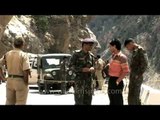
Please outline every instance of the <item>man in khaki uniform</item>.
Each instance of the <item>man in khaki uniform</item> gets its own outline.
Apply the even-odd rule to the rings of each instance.
[[[24,45],[24,41],[22,37],[18,37],[14,42],[14,49],[6,53],[0,60],[0,67],[1,69],[3,65],[6,65],[8,73],[8,76],[6,86],[6,105],[25,105],[26,103],[27,98],[28,94],[28,78],[30,74],[30,69],[29,58],[26,53],[23,52],[22,49]],[[1,74],[3,74],[2,72]]]
[[[101,59],[100,55],[97,55],[97,60],[95,64],[96,70],[95,75],[96,73],[98,84],[98,90],[102,90],[104,83],[104,79],[102,75],[102,71],[105,64],[105,62]]]

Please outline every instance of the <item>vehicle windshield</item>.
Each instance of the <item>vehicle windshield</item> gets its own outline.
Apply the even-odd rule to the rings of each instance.
[[[63,58],[63,56],[52,56],[50,57],[46,57],[42,58],[42,64],[43,68],[60,68],[60,64]],[[69,61],[69,57],[67,57],[68,59]]]

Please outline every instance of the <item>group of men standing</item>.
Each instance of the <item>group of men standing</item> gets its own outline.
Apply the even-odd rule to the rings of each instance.
[[[140,99],[140,93],[141,85],[143,81],[143,74],[146,70],[148,66],[148,60],[146,52],[141,46],[135,43],[134,39],[130,38],[129,38],[125,40],[124,45],[127,50],[129,50],[132,54],[130,65],[130,67],[128,63],[128,59],[126,55],[121,51],[121,44],[120,40],[116,39],[111,40],[109,44],[109,49],[112,54],[112,56],[108,64],[109,65],[108,70],[109,77],[108,86],[108,94],[110,102],[110,105],[123,105],[123,96],[122,94],[124,85],[123,84],[123,79],[128,75],[130,75],[129,80],[128,106],[129,105],[139,105],[141,104]],[[97,76],[99,71],[97,71],[98,67],[94,66],[96,65],[95,58],[96,58],[91,52],[92,49],[95,43],[94,39],[88,38],[87,38],[82,40],[82,49],[78,50],[75,51],[72,56],[70,60],[70,66],[72,70],[76,73],[75,83],[74,92],[75,90],[74,97],[75,101],[75,105],[91,105],[92,101],[92,97],[94,89],[92,84],[94,77],[95,72],[96,72]],[[102,84],[100,83],[99,82],[100,86],[99,90],[100,89],[102,88]],[[98,76],[99,79],[101,79],[101,75],[100,77]]]
[[[123,90],[123,79],[128,75],[130,75],[129,79],[129,83],[128,104],[131,105],[140,105],[141,103],[139,97],[142,81],[143,83],[143,74],[146,70],[148,65],[148,60],[146,52],[141,46],[135,43],[134,39],[130,38],[125,40],[124,45],[132,54],[131,61],[129,66],[127,57],[121,50],[121,44],[120,40],[116,39],[111,40],[109,44],[109,48],[112,55],[111,59],[109,59],[108,68],[109,79],[108,84],[108,94],[110,102],[110,105],[123,105],[123,98],[122,94]],[[73,53],[69,62],[69,67],[74,71],[76,75],[75,80],[74,91],[74,95],[75,105],[91,105],[92,101],[92,96],[94,91],[93,84],[93,79],[96,73],[99,81],[99,89],[103,89],[102,88],[104,81],[101,70],[103,66],[96,66],[97,62],[104,62],[100,58],[100,56],[95,57],[95,56],[91,51],[95,43],[94,39],[86,38],[81,41],[82,43],[82,48],[79,50],[77,50]],[[24,45],[24,41],[22,37],[18,37],[14,42],[14,49],[6,53],[0,60],[0,76],[2,80],[5,80],[2,70],[2,66],[3,68],[4,64],[7,69],[8,73],[6,88],[6,104],[11,105],[26,104],[27,97],[28,93],[28,78],[30,74],[30,67],[29,58],[22,50]],[[95,58],[99,58],[96,62]]]

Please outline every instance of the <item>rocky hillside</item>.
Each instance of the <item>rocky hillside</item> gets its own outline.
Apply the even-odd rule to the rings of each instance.
[[[117,37],[121,39],[122,43],[123,43],[126,38],[131,37],[136,38],[136,42],[144,47],[147,51],[149,58],[150,66],[148,71],[146,72],[145,77],[145,83],[156,88],[160,88],[160,65],[159,61],[160,57],[160,30],[160,16],[158,15],[106,15],[102,16],[95,16],[91,21],[89,24],[89,28],[93,31],[96,36],[102,47],[102,49],[100,49],[99,53],[103,55],[106,55],[108,51],[107,49],[108,47],[108,43],[112,38]],[[106,58],[109,56],[103,56]],[[125,49],[124,50],[126,53]]]
[[[9,23],[13,16],[11,15],[0,15],[0,39],[1,39],[3,35],[8,23]],[[0,48],[0,52],[1,50],[0,55],[4,53],[5,53],[6,48],[5,47],[5,46],[1,40],[0,41],[1,47]]]
[[[78,49],[82,46],[80,41],[82,38],[91,37],[95,39],[96,41],[96,37],[91,30],[87,27],[87,23],[92,19],[92,16],[82,15],[52,15],[48,16],[40,15],[28,15],[22,16],[24,15],[19,15],[17,16],[12,16],[12,19],[9,22],[5,27],[3,35],[0,41],[1,42],[0,57],[7,51],[11,49],[12,49],[12,45],[13,41],[17,35],[23,36],[26,42],[25,51],[37,54],[38,53],[71,53],[72,51],[73,50]],[[0,22],[3,23],[8,21],[3,18]],[[11,18],[11,17],[8,17],[8,19]]]
[[[0,57],[8,50],[12,49],[12,45],[13,41],[17,35],[23,36],[26,42],[25,51],[33,53],[72,53],[72,51],[81,47],[80,39],[87,37],[91,37],[98,40],[100,44],[96,46],[93,52],[96,53],[97,49],[101,47],[101,49],[98,49],[99,54],[104,55],[104,59],[108,58],[109,53],[107,47],[108,49],[108,42],[114,37],[120,38],[123,43],[126,38],[131,37],[136,38],[137,42],[143,46],[147,51],[149,57],[149,61],[150,65],[148,70],[145,74],[145,83],[156,88],[160,88],[160,66],[159,62],[160,54],[159,55],[160,50],[159,45],[160,47],[160,16],[156,15],[157,16],[151,15],[117,15],[93,16],[85,15],[50,15],[46,16],[40,15],[20,15],[16,16],[0,16],[0,45],[1,43],[0,52]],[[127,54],[126,49],[122,50]]]

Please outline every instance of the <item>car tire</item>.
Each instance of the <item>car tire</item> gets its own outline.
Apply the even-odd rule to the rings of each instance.
[[[46,92],[45,90],[45,94],[50,94],[50,91],[48,89]]]
[[[66,83],[63,83],[62,81],[61,86],[61,92],[62,94],[66,94],[67,93],[66,88]]]
[[[43,87],[39,86],[39,93],[42,94],[43,94]]]

